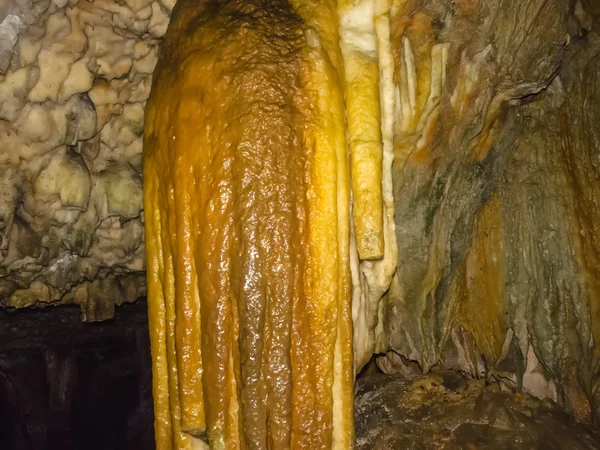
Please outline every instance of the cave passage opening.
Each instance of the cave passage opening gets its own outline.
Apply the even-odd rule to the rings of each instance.
[[[8,450],[111,450],[154,450],[150,353],[145,300],[141,298],[138,302],[121,307],[113,320],[96,323],[82,323],[79,308],[66,306],[35,309],[0,311],[0,448]]]

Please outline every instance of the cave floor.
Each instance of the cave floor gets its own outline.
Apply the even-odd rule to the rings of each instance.
[[[357,450],[409,450],[413,449],[434,450],[490,450],[522,449],[559,450],[600,449],[600,442],[596,434],[574,420],[551,401],[541,401],[527,395],[502,392],[497,384],[489,384],[482,380],[467,379],[454,372],[437,372],[432,374],[411,379],[399,375],[371,374],[359,378],[356,387],[355,416]]]
[[[150,359],[145,302],[120,307],[115,320],[92,324],[81,323],[78,308],[49,308],[45,310],[31,310],[10,314],[0,311],[0,450],[153,450]],[[501,392],[497,384],[487,385],[484,380],[469,380],[454,372],[440,372],[415,378],[367,372],[357,379],[355,408],[356,450],[429,449],[443,450],[528,449],[559,450],[600,449],[598,437],[586,427],[577,423],[552,402],[543,402],[528,396]]]

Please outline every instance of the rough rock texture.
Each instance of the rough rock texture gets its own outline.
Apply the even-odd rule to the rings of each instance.
[[[378,361],[383,370],[408,372],[450,367],[475,376],[496,377],[514,389],[554,399],[582,419],[600,411],[599,340],[600,336],[599,235],[600,58],[600,7],[595,0],[398,0],[376,20],[378,50],[367,55],[379,59],[381,100],[394,88],[394,120],[382,124],[382,146],[394,145],[393,200],[384,192],[385,214],[395,211],[398,269],[382,302],[396,250],[387,245],[384,260],[362,261],[360,278],[354,285],[369,285],[362,293],[355,289],[355,328],[366,336],[357,352],[363,365],[373,351],[392,351]],[[16,307],[60,302],[80,304],[85,321],[112,317],[115,304],[137,299],[145,290],[141,169],[141,140],[144,104],[148,95],[161,36],[165,33],[173,1],[0,0],[0,305]],[[387,23],[391,32],[393,71],[381,49]],[[385,235],[386,245],[395,240]]]
[[[482,380],[468,380],[453,372],[439,372],[434,374],[410,379],[401,376],[376,374],[367,376],[358,380],[355,408],[356,434],[356,450],[393,450],[397,449],[444,450],[494,450],[517,449],[571,450],[600,449],[599,437],[578,424],[551,401],[541,401],[526,394],[513,395],[500,390],[498,384],[488,385]]]
[[[159,39],[165,32],[173,2],[144,0],[113,1],[41,0],[1,0],[0,5],[0,305],[19,307],[57,302],[80,304],[83,320],[100,320],[113,316],[115,304],[134,300],[145,292],[142,199],[141,160],[144,103],[149,95],[152,74],[157,58]]]
[[[179,1],[173,11],[173,18],[163,44],[146,113],[144,137],[144,195],[148,276],[148,306],[153,364],[156,444],[158,450],[210,448],[216,450],[308,449],[345,450],[352,448],[353,365],[349,251],[350,239],[350,179],[346,138],[355,136],[345,128],[343,68],[339,45],[336,2],[317,0],[228,0],[217,2]]]
[[[394,187],[399,266],[386,300],[385,333],[390,353],[378,361],[384,371],[410,372],[417,363],[423,371],[442,367],[459,370],[474,376],[495,376],[514,388],[555,400],[582,419],[600,411],[599,373],[600,328],[599,253],[600,185],[599,178],[600,114],[600,20],[598,2],[485,0],[477,1],[405,1],[392,12],[397,82],[401,109],[395,135]],[[439,60],[439,46],[446,46],[447,54]]]

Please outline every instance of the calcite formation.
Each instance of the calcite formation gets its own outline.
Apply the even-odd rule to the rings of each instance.
[[[349,393],[340,394],[339,373],[351,378],[374,356],[384,372],[417,373],[446,368],[474,377],[500,380],[507,388],[554,400],[582,420],[598,417],[600,376],[599,196],[600,100],[600,6],[593,0],[528,0],[198,1],[183,0],[161,55],[163,61],[152,107],[145,109],[162,38],[169,23],[174,1],[0,0],[0,305],[15,307],[67,303],[80,304],[85,321],[112,317],[115,304],[134,300],[146,292],[144,230],[149,231],[150,320],[153,331],[158,442],[181,447],[210,440],[216,449],[237,433],[249,447],[294,442],[297,448],[325,448],[349,438]],[[144,222],[142,195],[142,137],[147,112],[145,184],[149,222]],[[306,302],[306,323],[289,325],[296,298]],[[310,412],[297,406],[307,394],[319,405]],[[295,288],[306,281],[315,296],[309,300]],[[289,377],[306,376],[298,396]],[[233,297],[227,297],[223,279],[232,285]],[[309,163],[324,153],[322,166]]]
[[[97,1],[1,0],[0,5],[0,305],[14,307],[67,303],[80,304],[83,319],[89,321],[113,317],[115,304],[132,301],[145,294],[145,270],[141,166],[144,105],[149,93],[160,40],[166,30],[173,3],[143,0],[123,2]]]
[[[322,20],[311,26],[305,3],[278,3],[274,10],[261,3],[220,3],[213,6],[182,6],[166,51],[147,130],[147,213],[153,210],[154,222],[148,222],[152,315],[155,321],[155,372],[160,374],[157,407],[175,438],[160,436],[180,447],[193,445],[193,436],[203,436],[215,448],[242,445],[263,447],[284,435],[274,447],[343,448],[335,438],[335,380],[334,333],[346,333],[329,319],[337,313],[323,307],[333,301],[342,312],[345,299],[333,290],[343,275],[331,278],[330,265],[317,258],[307,273],[293,258],[327,243],[330,261],[343,267],[345,256],[351,268],[354,368],[358,372],[375,353],[384,372],[415,372],[449,368],[474,377],[500,380],[507,388],[554,400],[580,419],[589,420],[596,413],[598,397],[598,253],[596,248],[598,177],[597,97],[598,9],[593,3],[560,1],[414,1],[337,3],[337,15],[329,15],[340,35],[332,34]],[[290,165],[283,174],[276,171],[281,140],[287,140],[285,155],[296,154],[298,142],[337,149],[341,141],[318,141],[346,126],[351,192],[350,246],[344,250],[345,233],[335,233],[349,216],[338,165],[327,169],[339,179],[315,197],[312,189],[321,189],[317,160],[320,151],[298,153],[305,179]],[[278,273],[297,273],[312,286],[318,279],[320,300],[301,294],[309,310],[292,309],[288,316],[271,313],[270,284],[278,279],[268,262],[280,250],[286,255]],[[305,78],[314,66],[298,71],[287,58],[306,47],[323,47],[325,56],[308,54],[307,60],[338,69],[313,87]],[[315,373],[317,393],[311,411],[294,392],[308,393],[301,375]],[[312,119],[310,114],[339,113],[337,88],[344,91],[345,122]],[[283,25],[287,43],[293,35],[291,16],[304,35],[294,50],[279,45]],[[330,369],[319,371],[319,363],[299,358],[298,348],[313,348]],[[284,218],[289,227],[270,233],[282,205],[297,215]],[[273,369],[292,393],[281,398],[269,381]],[[261,27],[271,30],[265,47],[247,44]],[[290,362],[283,366],[268,359],[281,342]],[[299,188],[307,211],[289,199],[287,182]],[[279,330],[281,316],[288,325],[307,314],[309,326]],[[325,418],[333,425],[312,427],[311,438],[302,439],[302,428]],[[318,389],[329,381],[334,393],[323,405]],[[292,413],[269,406],[272,397],[284,401]],[[277,310],[294,298],[287,291],[277,298]],[[270,116],[284,105],[298,115]],[[340,213],[320,222],[336,202]],[[286,232],[287,228],[307,233],[304,240]],[[276,199],[270,193],[262,183],[279,187]],[[245,44],[235,43],[239,32],[246,36]],[[245,114],[245,101],[257,110]],[[273,418],[286,432],[268,424]],[[325,320],[311,322],[311,312]],[[326,92],[324,99],[308,95]]]
[[[203,447],[206,443],[215,449],[349,449],[353,442],[353,379],[350,256],[350,180],[344,116],[342,58],[338,40],[336,2],[233,0],[217,3],[182,0],[177,4],[161,52],[146,113],[144,140],[144,180],[149,314],[153,360],[156,442],[159,449]],[[368,250],[380,232],[376,223],[364,225]],[[363,159],[381,164],[381,160],[368,153]],[[350,131],[350,141],[363,137]]]

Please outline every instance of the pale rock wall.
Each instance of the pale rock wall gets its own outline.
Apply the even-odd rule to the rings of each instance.
[[[149,93],[160,41],[165,32],[174,2],[143,0],[114,1],[18,0],[0,0],[0,305],[15,307],[40,306],[58,302],[80,304],[84,321],[102,320],[114,316],[114,305],[135,300],[145,293],[145,264],[143,231],[141,160],[144,105]]]

